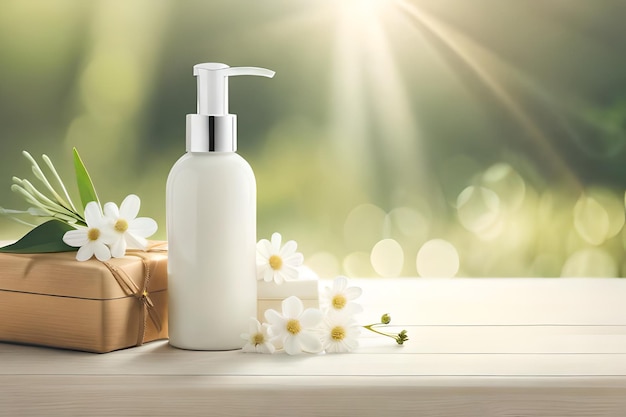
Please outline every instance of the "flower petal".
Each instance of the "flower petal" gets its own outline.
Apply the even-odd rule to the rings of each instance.
[[[270,343],[262,343],[264,344],[259,344],[256,348],[257,352],[266,354],[270,354],[274,353],[275,349],[274,345]]]
[[[129,248],[137,249],[146,250],[147,246],[147,242],[145,238],[138,236],[128,232],[127,232],[125,233],[124,234],[124,238]]]
[[[87,204],[85,208],[85,218],[86,222],[89,227],[98,227],[102,221],[103,214],[102,213],[101,208],[97,202],[93,201]]]
[[[266,262],[273,253],[272,252],[272,245],[269,240],[265,239],[261,239],[257,244],[257,254],[262,256]]]
[[[335,341],[331,339],[327,341],[325,341],[324,348],[327,354],[328,353],[338,353],[340,352],[339,343],[335,342]]]
[[[265,311],[264,316],[267,321],[268,322],[272,325],[277,326],[275,325],[284,327],[285,321],[284,317],[277,311],[273,309],[269,309]]]
[[[76,230],[71,230],[66,232],[63,237],[63,241],[68,245],[74,247],[79,247],[83,246],[88,243],[89,240],[87,234],[87,229],[78,229]]]
[[[347,334],[346,339],[350,338],[351,339],[355,339],[360,335],[361,331],[361,329],[359,325],[354,321],[352,321],[352,323],[346,326],[346,328]]]
[[[297,244],[294,240],[290,240],[284,244],[280,250],[280,256],[284,258],[295,253],[297,249]]]
[[[284,349],[287,354],[292,355],[302,354],[302,349],[301,344],[299,339],[300,339],[302,334],[301,334],[297,336],[291,336],[287,337],[284,343]]]
[[[137,218],[129,222],[129,226],[128,231],[134,235],[146,238],[152,236],[158,229],[157,223],[154,219],[147,217],[140,217],[142,218]]]
[[[259,322],[256,318],[252,317],[251,316],[249,323],[249,334],[252,335],[256,333],[260,333],[262,332],[260,323]]]
[[[274,346],[276,350],[281,349],[283,349],[283,341],[284,337],[277,337],[275,336],[270,339],[270,343]]]
[[[94,248],[92,244],[88,243],[87,243],[79,249],[76,255],[76,259],[79,261],[84,261],[88,260],[93,256],[94,252]]]
[[[284,274],[279,270],[275,271],[273,271],[273,278],[275,283],[279,285],[281,285],[285,280]]]
[[[274,273],[272,269],[268,267],[265,268],[265,269],[263,278],[265,282],[269,282],[273,281],[274,277]]]
[[[302,265],[304,261],[304,257],[302,253],[297,252],[295,253],[285,257],[283,257],[283,261],[288,264],[295,267],[300,266]]]
[[[299,276],[299,270],[295,267],[288,265],[284,264],[280,272],[280,273],[284,279],[285,280],[297,280]]]
[[[250,343],[246,343],[244,346],[243,345],[242,352],[251,353],[256,353],[256,349],[254,345]]]
[[[336,292],[342,292],[346,289],[348,282],[348,281],[347,277],[343,276],[337,276],[333,281],[333,290]]]
[[[318,325],[322,321],[323,317],[323,313],[319,309],[315,308],[307,308],[299,317],[300,322],[304,328],[312,328]]]
[[[352,315],[357,314],[363,312],[363,308],[360,304],[352,302],[348,302],[343,308],[341,311],[347,315]]]
[[[127,247],[125,239],[121,238],[123,239],[117,239],[110,247],[110,253],[113,257],[118,258],[125,256],[126,251],[126,247]]]
[[[294,296],[290,296],[282,301],[282,308],[283,316],[287,318],[298,318],[303,310],[303,303],[298,297]]]
[[[119,210],[116,204],[112,202],[107,202],[104,206],[104,216],[115,221],[120,217]]]
[[[271,242],[273,253],[280,253],[282,237],[279,233],[276,232],[272,234],[271,238]]]
[[[102,261],[106,261],[110,259],[111,259],[111,253],[108,247],[103,243],[99,242],[95,241],[97,242],[93,242],[93,250],[95,255],[98,260]]]
[[[298,336],[299,341],[301,349],[306,352],[311,353],[317,353],[321,351],[323,347],[321,342],[319,338],[314,334],[310,332],[302,331]]]
[[[353,338],[345,338],[343,341],[348,352],[350,352],[358,348],[359,344],[357,339]]]
[[[120,206],[120,217],[125,219],[128,221],[135,219],[139,211],[140,207],[140,198],[136,195],[130,193],[123,201]]]
[[[353,300],[361,296],[362,294],[362,289],[359,287],[349,287],[344,289],[344,294],[348,300]]]
[[[112,224],[108,223],[103,225],[104,226],[100,230],[100,234],[99,238],[103,243],[111,245],[115,243],[119,240],[124,240],[124,234],[115,230]]]

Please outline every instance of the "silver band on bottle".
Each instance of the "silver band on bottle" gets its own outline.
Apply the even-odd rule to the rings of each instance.
[[[232,114],[216,116],[197,114],[188,114],[186,117],[186,148],[187,152],[235,152],[237,149],[237,130],[236,115]]]

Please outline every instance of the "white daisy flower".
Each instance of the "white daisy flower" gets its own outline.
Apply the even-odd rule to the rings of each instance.
[[[79,261],[86,261],[95,255],[98,260],[103,261],[108,261],[111,257],[111,253],[107,244],[111,243],[108,238],[105,232],[106,224],[101,208],[97,202],[93,201],[88,203],[85,209],[85,220],[88,227],[82,227],[76,230],[72,230],[65,233],[62,240],[68,245],[74,247],[80,247],[75,257]]]
[[[285,352],[290,355],[299,354],[303,352],[314,353],[319,353],[322,349],[322,345],[320,340],[316,333],[316,328],[322,320],[323,316],[319,309],[311,308],[304,310],[302,302],[298,297],[292,296],[282,301],[282,314],[272,309],[266,310],[265,317],[270,325],[269,331],[273,336],[271,342],[275,341],[283,345]]]
[[[324,350],[328,353],[337,353],[350,352],[354,350],[358,347],[358,337],[360,333],[360,327],[351,315],[330,312],[325,318],[323,323],[321,340]]]
[[[270,342],[269,325],[266,323],[261,324],[255,317],[250,317],[249,332],[241,334],[241,338],[247,341],[243,348],[243,352],[262,353],[267,353],[272,354],[275,350],[275,346]]]
[[[156,232],[158,227],[156,221],[151,218],[145,217],[136,218],[140,208],[140,198],[132,193],[124,199],[119,208],[115,203],[109,202],[104,205],[104,211],[105,217],[109,223],[110,227],[107,232],[111,237],[112,242],[111,247],[111,253],[113,257],[124,257],[127,247],[137,249],[145,250],[147,246],[146,238],[152,235]]]
[[[332,288],[328,287],[325,288],[324,296],[321,301],[325,311],[331,311],[340,312],[349,315],[357,314],[363,311],[363,307],[359,304],[354,302],[362,293],[362,289],[356,286],[348,287],[348,279],[344,276],[339,276],[334,279]]]
[[[298,268],[302,265],[304,258],[301,253],[296,252],[297,244],[295,241],[291,240],[287,242],[281,247],[282,236],[278,233],[273,233],[271,237],[271,242],[264,238],[257,243],[257,279],[269,282],[274,281],[278,284],[282,284],[285,280],[294,280],[298,278]]]

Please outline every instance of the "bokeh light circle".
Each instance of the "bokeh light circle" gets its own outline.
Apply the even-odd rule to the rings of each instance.
[[[459,221],[464,228],[476,234],[481,234],[490,231],[495,226],[499,219],[500,213],[500,200],[497,194],[488,188],[482,187],[469,186],[460,193],[457,199],[457,213]]]
[[[417,255],[416,265],[419,276],[424,277],[450,278],[455,276],[459,272],[460,261],[458,252],[454,245],[447,241],[442,239],[434,239],[426,242],[420,249]]]
[[[574,223],[575,229],[580,236],[587,242],[594,245],[600,245],[607,239],[609,232],[609,214],[599,202],[595,199],[586,195],[582,195],[576,203],[574,209]]]
[[[344,224],[344,240],[348,249],[356,251],[369,251],[383,236],[383,232],[386,216],[386,212],[374,204],[363,204],[354,208],[348,215]]]
[[[378,274],[384,277],[396,277],[400,275],[402,271],[404,263],[404,253],[400,244],[393,239],[384,239],[376,243],[371,252],[370,259],[372,266]]]
[[[327,252],[317,252],[311,256],[306,259],[305,264],[313,270],[318,274],[320,278],[333,278],[340,274],[340,266],[339,262],[337,258],[334,254]]]
[[[567,259],[562,268],[561,277],[618,277],[618,267],[616,261],[605,251],[598,248],[586,248],[575,252]]]

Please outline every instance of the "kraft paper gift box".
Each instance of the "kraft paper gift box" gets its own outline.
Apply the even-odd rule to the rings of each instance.
[[[22,254],[0,253],[0,341],[23,343],[102,353],[139,345],[145,342],[167,338],[167,252],[130,252],[124,257],[103,262],[93,259],[80,263],[75,258],[75,252],[37,254]]]

